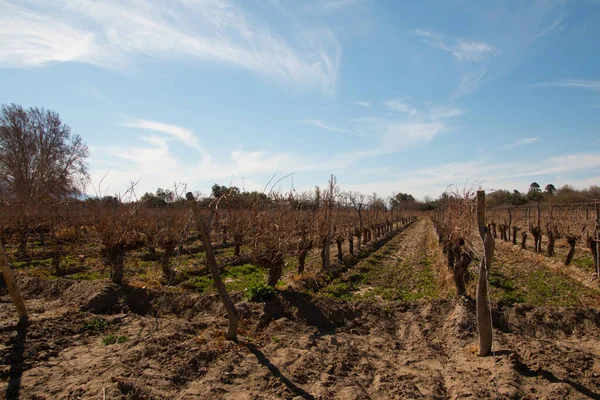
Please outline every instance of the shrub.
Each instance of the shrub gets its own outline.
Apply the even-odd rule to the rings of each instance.
[[[106,321],[102,319],[96,318],[94,318],[84,324],[83,329],[85,331],[104,331],[107,325]]]
[[[267,300],[272,298],[276,296],[276,293],[274,288],[266,284],[261,282],[250,286],[245,289],[246,297],[251,301],[258,302]]]

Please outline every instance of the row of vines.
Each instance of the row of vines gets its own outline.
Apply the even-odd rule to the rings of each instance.
[[[597,275],[600,274],[599,258],[600,206],[598,202],[575,204],[539,204],[532,206],[510,207],[496,208],[489,210],[489,225],[494,237],[500,236],[501,240],[517,245],[524,249],[531,247],[536,253],[544,253],[549,257],[557,257],[556,248],[557,242],[562,240],[569,249],[563,263],[569,266],[573,260],[578,244],[582,244],[583,251],[589,251],[593,260],[593,267]],[[528,245],[528,237],[533,239],[532,245]]]
[[[564,260],[564,265],[570,265],[575,255],[577,244],[583,244],[581,251],[591,255],[596,276],[600,275],[599,257],[600,211],[598,202],[576,204],[538,204],[531,206],[515,206],[486,209],[486,223],[491,237],[539,253],[544,253],[549,257],[557,257],[556,247],[560,240],[568,248]],[[473,258],[478,254],[477,247],[472,241],[473,235],[477,228],[475,199],[473,193],[455,194],[445,199],[441,206],[431,213],[439,240],[447,259],[448,267],[453,272],[458,293],[462,295],[466,293],[466,285],[470,280],[469,266]],[[529,237],[533,239],[531,244],[527,244]]]
[[[336,269],[356,256],[372,242],[397,229],[413,219],[414,214],[398,207],[389,210],[377,202],[369,202],[365,195],[354,193],[340,193],[333,181],[327,192],[309,206],[296,202],[293,195],[271,195],[268,202],[256,203],[250,208],[242,209],[229,208],[227,194],[206,205],[192,200],[198,207],[191,207],[190,201],[184,201],[170,207],[150,207],[143,202],[69,201],[28,204],[7,202],[0,206],[0,238],[7,246],[13,260],[21,264],[34,264],[40,260],[50,260],[54,276],[64,276],[84,267],[88,259],[99,259],[109,268],[112,281],[119,284],[126,280],[124,261],[132,253],[160,263],[165,285],[179,281],[172,260],[179,254],[205,254],[207,244],[214,248],[229,248],[231,256],[221,260],[219,267],[221,271],[228,265],[251,263],[269,271],[268,284],[274,286],[281,277],[286,260],[294,259],[298,274],[304,273],[307,255],[312,251],[319,252],[322,270],[335,273]],[[204,241],[192,212],[196,208],[208,227],[208,240]],[[332,256],[332,248],[337,254]]]

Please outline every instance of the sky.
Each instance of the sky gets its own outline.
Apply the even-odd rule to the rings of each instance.
[[[333,173],[341,189],[386,195],[401,192],[436,198],[451,185],[526,191],[532,181],[583,188],[600,182],[600,1],[510,1],[258,0],[166,0],[162,1],[0,0],[0,102],[53,109],[88,144],[91,182],[86,193],[105,195],[123,193],[134,181],[136,194],[185,183],[188,190],[209,194],[214,183],[261,191],[279,181],[273,189],[301,191],[324,185]]]

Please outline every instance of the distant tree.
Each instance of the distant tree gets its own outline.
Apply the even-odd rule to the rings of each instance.
[[[529,192],[537,192],[541,191],[540,186],[537,182],[532,182],[529,188]]]
[[[521,205],[527,203],[528,199],[524,196],[517,190],[513,190],[512,193],[506,190],[497,190],[486,196],[486,203],[489,207],[493,207],[505,205]],[[533,192],[536,193],[541,195],[541,193]]]
[[[512,205],[521,205],[526,204],[528,200],[527,199],[524,195],[517,190],[515,189],[512,194],[511,197],[511,201],[510,201]]]
[[[591,185],[588,189],[582,191],[584,195],[588,198],[591,198],[595,199],[600,200],[600,186],[595,185]]]
[[[390,199],[390,204],[393,208],[394,207],[402,205],[405,205],[405,203],[415,202],[415,198],[410,194],[406,193],[398,193]]]
[[[212,196],[215,198],[219,198],[223,196],[224,195],[230,194],[234,195],[240,193],[240,189],[237,187],[233,186],[229,187],[225,186],[226,185],[221,186],[215,183],[212,187]]]
[[[556,188],[553,184],[547,184],[544,189],[545,193],[549,194],[550,195],[554,195],[557,189]]]
[[[544,200],[544,196],[542,192],[539,190],[530,190],[527,194],[526,199],[527,197],[527,200],[535,202],[539,202]]]
[[[166,189],[158,188],[155,194],[148,192],[143,195],[140,200],[142,202],[147,206],[158,207],[163,207],[172,202],[177,201],[176,196],[174,192],[170,190]]]
[[[24,109],[21,105],[6,104],[1,107],[0,116],[0,188],[9,196],[20,200],[29,201],[45,198],[64,198],[80,194],[88,176],[86,161],[89,150],[79,135],[72,134],[70,126],[63,124],[57,112],[36,108]]]

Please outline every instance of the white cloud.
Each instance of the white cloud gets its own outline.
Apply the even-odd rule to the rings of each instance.
[[[436,136],[442,132],[445,128],[443,124],[438,122],[392,122],[385,125],[385,134],[382,141],[381,150],[389,153],[427,144]]]
[[[424,38],[425,43],[434,47],[439,48],[452,54],[453,57],[458,61],[481,61],[487,59],[488,57],[500,54],[500,51],[492,45],[484,42],[473,41],[461,39],[448,39],[442,35],[421,29],[409,30],[410,34]]]
[[[539,137],[532,137],[530,138],[524,138],[518,139],[515,141],[511,143],[504,146],[505,149],[507,149],[530,144],[541,141]]]
[[[357,101],[353,102],[354,104],[364,107],[369,107],[372,105],[368,102],[364,101]]]
[[[300,27],[298,40],[288,41],[278,36],[243,9],[225,0],[175,0],[171,7],[165,7],[159,2],[140,1],[104,2],[58,0],[50,3],[17,3],[2,1],[0,16],[0,67],[38,67],[59,62],[80,62],[118,70],[125,69],[142,57],[165,59],[191,59],[232,64],[262,75],[289,82],[301,87],[316,87],[331,93],[335,85],[341,53],[340,45],[331,31],[325,29],[311,30]]]
[[[391,111],[406,113],[411,115],[415,115],[417,111],[415,108],[411,107],[409,103],[407,103],[408,97],[399,98],[393,99],[383,102],[384,107]]]
[[[600,91],[600,80],[585,80],[571,79],[561,80],[561,81],[541,83],[530,85],[536,87],[556,87],[577,88],[595,91]]]
[[[177,126],[150,120],[132,118],[128,118],[118,124],[119,126],[128,127],[144,130],[163,133],[171,136],[182,142],[184,144],[196,150],[201,154],[202,154],[205,160],[209,160],[210,156],[200,144],[198,138],[191,130]]]
[[[487,190],[515,190],[526,191],[532,181],[553,183],[557,187],[567,184],[572,184],[577,188],[584,188],[599,182],[597,178],[580,179],[576,176],[583,171],[589,171],[600,167],[600,153],[582,153],[578,154],[569,154],[532,161],[531,157],[508,163],[497,163],[482,159],[472,161],[448,163],[426,168],[410,170],[401,172],[396,179],[349,185],[345,185],[344,190],[356,190],[366,193],[376,192],[384,197],[395,191],[402,190],[410,193],[419,198],[426,196],[438,196],[450,186],[455,185],[460,188],[477,183]],[[515,174],[506,174],[506,171],[523,171]],[[540,166],[536,169],[531,169],[531,164]]]
[[[315,126],[322,129],[335,132],[344,133],[352,133],[351,131],[344,129],[339,128],[329,125],[325,123],[320,120],[303,120],[298,122],[302,123]]]
[[[458,108],[450,107],[437,107],[429,111],[429,118],[435,120],[456,117],[465,114],[465,111]]]

